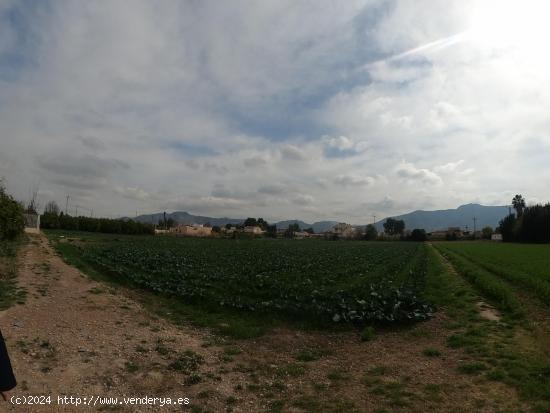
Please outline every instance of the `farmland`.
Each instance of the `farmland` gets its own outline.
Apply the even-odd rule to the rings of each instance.
[[[478,242],[464,242],[460,243],[443,243],[437,244],[439,249],[445,253],[458,269],[462,269],[466,276],[470,274],[472,282],[507,309],[520,309],[513,290],[522,291],[524,290],[538,299],[543,305],[550,305],[550,246],[546,245],[512,244],[501,244]]]
[[[114,235],[51,231],[41,244],[30,243],[26,248],[27,264],[21,275],[32,305],[14,308],[22,313],[15,319],[38,320],[50,310],[70,328],[57,340],[58,326],[41,327],[40,334],[50,337],[58,352],[85,371],[91,366],[74,351],[81,325],[86,325],[86,339],[106,346],[94,363],[95,375],[114,377],[131,392],[141,388],[150,371],[171,383],[184,383],[196,411],[324,411],[328,412],[391,411],[401,412],[450,411],[550,411],[550,369],[548,309],[535,290],[502,274],[496,267],[520,272],[523,267],[500,264],[518,247],[527,251],[516,256],[517,262],[542,255],[540,247],[471,242],[430,244],[395,242],[288,240],[228,240]],[[496,321],[482,316],[480,304],[496,307]],[[544,282],[544,271],[531,278]],[[53,256],[52,245],[65,262]],[[52,264],[47,268],[41,264],[46,258]],[[170,392],[163,386],[158,395]],[[38,277],[48,281],[46,289]],[[66,263],[78,267],[87,277]],[[47,367],[55,368],[54,359]]]
[[[427,266],[426,246],[416,243],[373,243],[357,242],[333,243],[322,241],[295,242],[286,240],[227,240],[160,237],[142,237],[88,236],[77,243],[84,261],[114,276],[130,280],[138,286],[153,291],[183,297],[187,300],[207,302],[213,305],[255,312],[272,312],[305,318],[317,318],[334,321],[373,322],[390,322],[428,319],[432,308],[417,297],[422,293]]]

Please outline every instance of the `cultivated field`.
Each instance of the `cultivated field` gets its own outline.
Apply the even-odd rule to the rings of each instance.
[[[519,311],[521,306],[516,296],[524,291],[538,298],[543,305],[550,305],[550,245],[489,243],[485,242],[463,242],[459,243],[440,243],[436,245],[471,282],[487,295],[498,302],[504,309],[515,310]]]
[[[269,312],[301,318],[313,318],[323,321],[348,321],[361,322],[384,321],[390,322],[427,319],[431,310],[415,296],[422,293],[427,269],[426,246],[415,243],[372,243],[358,242],[336,243],[321,241],[261,240],[227,240],[165,237],[137,237],[120,239],[114,236],[81,238],[77,243],[85,261],[110,274],[130,280],[137,285],[158,292],[184,297],[188,300],[255,312]]]
[[[305,240],[230,240],[111,235],[52,231],[47,237],[66,263],[57,258],[43,236],[22,248],[20,286],[27,290],[27,303],[8,309],[6,318],[22,327],[10,329],[15,335],[9,342],[18,372],[27,371],[29,391],[81,391],[92,383],[96,392],[115,395],[134,394],[174,395],[183,392],[192,399],[191,412],[469,412],[550,412],[550,309],[540,292],[547,281],[545,246],[446,242],[431,244],[399,242],[340,242]],[[65,371],[60,360],[70,360],[71,370]],[[94,281],[88,280],[66,262],[78,268]],[[57,322],[48,324],[49,313]],[[39,344],[48,342],[47,353]]]

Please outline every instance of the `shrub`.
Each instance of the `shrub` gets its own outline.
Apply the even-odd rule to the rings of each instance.
[[[0,181],[0,239],[13,239],[24,231],[23,209],[21,205],[5,192],[5,190]]]
[[[375,337],[375,331],[373,327],[371,326],[366,326],[361,333],[361,341],[372,341]]]
[[[427,235],[425,230],[423,229],[414,229],[411,233],[409,240],[412,241],[423,242],[427,240]]]

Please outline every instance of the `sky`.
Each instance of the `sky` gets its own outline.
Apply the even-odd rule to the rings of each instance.
[[[218,217],[263,217],[267,219],[337,220],[357,224],[418,209],[446,209],[473,202],[489,205],[507,205],[515,193],[522,193],[529,202],[550,202],[550,56],[548,50],[550,2],[530,0],[353,0],[143,1],[30,1],[0,0],[0,176],[11,193],[24,202],[37,190],[41,206],[54,199],[64,211],[68,195],[69,213],[114,217],[177,210]]]

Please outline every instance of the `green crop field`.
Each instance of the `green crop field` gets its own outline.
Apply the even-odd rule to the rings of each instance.
[[[550,245],[524,244],[512,244],[481,242],[457,242],[455,243],[437,243],[437,247],[446,254],[459,268],[474,267],[478,274],[483,274],[486,279],[492,278],[494,286],[498,283],[502,284],[501,293],[492,292],[497,295],[502,293],[506,287],[503,282],[527,291],[539,298],[544,303],[550,305]]]
[[[427,267],[426,246],[420,243],[331,242],[319,240],[296,241],[288,240],[238,240],[155,237],[78,236],[77,245],[85,262],[113,276],[130,280],[138,286],[161,293],[178,296],[190,302],[197,301],[254,312],[274,312],[295,316],[340,321],[383,321],[388,322],[427,319],[431,312],[430,307],[417,298],[423,288]]]
[[[181,325],[192,324],[235,339],[244,339],[277,333],[276,327],[320,330],[314,341],[326,333],[356,334],[358,341],[384,340],[397,335],[417,349],[419,340],[423,342],[422,357],[451,357],[459,350],[460,363],[452,368],[462,375],[476,376],[476,383],[488,385],[496,381],[516,389],[521,400],[533,407],[517,411],[550,412],[550,373],[548,321],[550,250],[549,246],[489,243],[485,242],[442,242],[434,243],[300,240],[244,239],[235,240],[93,234],[78,232],[49,231],[48,236],[62,257],[91,276],[110,285],[107,291],[114,294],[119,286],[129,287],[123,293],[136,298],[155,314]],[[480,314],[480,304],[496,306],[497,322]],[[432,318],[426,324],[403,328],[404,321],[422,321]],[[441,316],[432,317],[436,309]],[[385,337],[383,330],[393,333]]]

